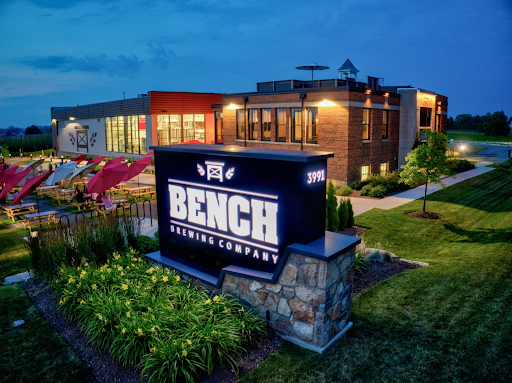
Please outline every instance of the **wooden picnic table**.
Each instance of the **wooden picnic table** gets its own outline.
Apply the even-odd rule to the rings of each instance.
[[[56,185],[52,185],[50,186],[44,186],[36,188],[36,190],[37,196],[41,196],[45,194],[55,194],[60,187],[61,186]]]
[[[41,219],[45,219],[48,223],[52,222],[56,222],[57,220],[54,216],[59,213],[56,211],[51,210],[49,211],[45,211],[36,213],[26,214],[25,214],[23,220],[22,218],[22,222],[24,226],[24,228],[28,228],[31,229],[31,223],[34,221],[42,222]]]
[[[141,186],[143,187],[126,188],[127,196],[133,196],[136,200],[138,196],[143,196],[147,194],[151,196],[153,195],[151,194],[156,194],[156,191],[153,190],[151,186]]]
[[[4,210],[5,210],[8,217],[12,219],[12,220],[14,224],[14,218],[16,215],[20,215],[28,213],[35,213],[35,209],[36,203],[25,203],[23,204],[12,205],[8,206],[4,206]]]

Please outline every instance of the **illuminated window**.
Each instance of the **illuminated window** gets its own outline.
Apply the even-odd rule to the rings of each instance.
[[[388,137],[388,110],[383,110],[382,130],[382,139],[387,139]]]
[[[369,175],[369,166],[362,166],[361,169],[361,179],[362,181],[367,179]]]
[[[306,108],[306,143],[318,143],[318,132],[317,128],[318,118],[318,108],[314,107],[310,108]]]
[[[432,109],[428,108],[421,107],[420,110],[420,127],[430,127],[431,125],[431,117]]]
[[[369,140],[370,138],[370,109],[363,109],[363,140]]]
[[[146,129],[145,116],[127,116],[105,117],[105,127],[106,147],[107,151],[126,153],[142,154],[146,153]]]
[[[238,109],[237,112],[237,139],[244,139],[245,137],[245,110],[243,109]]]
[[[381,163],[380,166],[380,175],[382,176],[386,176],[388,172],[388,163]]]
[[[279,141],[286,141],[286,109],[284,108],[277,108],[276,111],[276,115],[277,135],[276,140]]]
[[[257,140],[258,138],[258,127],[257,129],[258,123],[258,110],[256,109],[248,109],[248,127],[249,139],[252,140]]]
[[[301,142],[302,140],[302,109],[300,108],[291,108],[291,141],[296,142]]]
[[[271,138],[271,109],[263,109],[261,110],[262,116],[262,134],[261,139],[264,140],[270,140]]]
[[[205,119],[204,114],[183,114],[183,142],[194,141],[205,142]]]
[[[215,144],[219,144],[223,143],[223,112],[217,111],[215,113]]]

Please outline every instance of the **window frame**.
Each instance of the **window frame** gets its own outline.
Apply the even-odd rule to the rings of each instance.
[[[382,135],[382,139],[388,139],[389,133],[389,110],[387,109],[383,109],[382,132],[381,130]]]
[[[223,144],[224,140],[223,139],[223,111],[215,111],[215,144]],[[219,128],[219,124],[220,125],[220,129]],[[219,134],[219,129],[220,131],[220,133]],[[220,124],[219,123],[220,120]]]
[[[290,109],[290,141],[293,142],[298,142],[298,143],[302,142],[302,108],[297,107],[293,107],[291,108]],[[297,130],[296,132],[298,126],[299,127],[300,135],[299,139],[298,140],[296,136]],[[300,119],[299,117],[299,121],[297,124],[296,114],[299,113]]]
[[[261,111],[261,140],[264,141],[270,141],[271,139],[271,108],[262,108]],[[268,121],[266,121],[267,116],[268,117]]]
[[[286,125],[287,119],[286,115],[287,109],[285,108],[276,108],[276,141],[279,142],[286,142],[287,140],[287,132],[286,134],[287,123]],[[279,122],[279,116],[280,112],[284,117],[284,121],[281,125]],[[280,134],[280,133],[285,133],[281,135]]]
[[[363,132],[362,137],[363,141],[365,141],[370,140],[371,120],[371,109],[369,108],[363,108]],[[367,114],[366,124],[365,122],[365,114]]]
[[[249,108],[248,110],[247,108],[247,115],[248,119],[247,123],[248,127],[248,139],[251,140],[258,140],[258,109],[253,108]]]
[[[318,144],[318,107],[306,107],[306,143],[314,144]],[[314,117],[316,117],[312,119],[312,123],[310,125],[310,113],[314,111]],[[310,132],[311,134],[311,139],[310,136]]]
[[[246,115],[245,113],[245,109],[237,109],[236,115],[237,127],[237,136],[236,134],[237,139],[245,139],[245,119]],[[240,117],[244,116],[243,121],[240,121]]]
[[[429,127],[430,129],[431,125],[432,119],[431,120],[432,114],[432,108],[420,107],[420,112],[419,127]]]
[[[368,165],[362,165],[361,168],[361,181],[363,181],[367,179],[369,177],[370,173],[370,166]],[[367,170],[367,172],[364,172],[364,170]]]
[[[388,162],[381,162],[380,167],[380,175],[383,177],[387,176],[387,175],[389,171],[389,166]]]

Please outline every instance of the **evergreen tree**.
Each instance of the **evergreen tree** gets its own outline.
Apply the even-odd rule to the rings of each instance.
[[[354,214],[352,205],[350,199],[347,199],[346,203],[347,209],[347,215],[348,215],[346,227],[350,227],[354,226]]]
[[[338,208],[339,226],[339,230],[343,230],[347,226],[348,214],[347,204],[345,200],[341,198]]]
[[[328,189],[328,195],[326,205],[326,216],[328,225],[327,230],[335,232],[338,230],[339,224],[339,219],[337,209],[337,205],[338,205],[336,196],[334,195],[335,191],[335,188],[331,181],[329,182]]]

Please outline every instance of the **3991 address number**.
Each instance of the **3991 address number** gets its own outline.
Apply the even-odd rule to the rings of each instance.
[[[325,170],[321,170],[313,172],[308,172],[307,175],[307,184],[310,184],[322,181],[326,180],[325,179]]]

